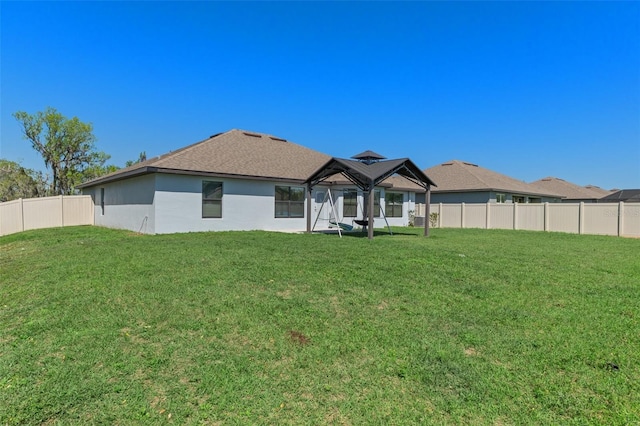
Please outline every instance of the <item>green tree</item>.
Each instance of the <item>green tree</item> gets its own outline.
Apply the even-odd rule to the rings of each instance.
[[[52,179],[50,192],[54,195],[65,195],[73,193],[76,186],[86,179],[85,173],[103,166],[110,156],[102,152],[96,150],[92,124],[82,122],[76,117],[69,119],[65,117],[54,108],[49,107],[43,112],[38,112],[32,115],[22,111],[13,114],[23,128],[24,138],[30,141],[34,149],[40,153],[47,168],[51,170]]]
[[[147,157],[146,156],[146,152],[144,151],[139,154],[139,158],[138,159],[134,161],[130,160],[126,161],[125,166],[125,167],[129,167],[136,164],[146,161]]]
[[[83,177],[83,181],[88,181],[116,171],[120,169],[120,168],[114,165],[107,165],[99,166],[98,165],[85,169],[82,175]]]
[[[21,198],[29,198],[38,197],[46,195],[46,181],[41,172],[37,172],[23,167],[18,163],[0,158],[0,202],[8,201]]]

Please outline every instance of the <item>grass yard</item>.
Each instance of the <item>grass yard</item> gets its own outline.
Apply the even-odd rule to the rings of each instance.
[[[355,424],[639,424],[640,416],[640,240],[521,231],[435,229],[431,238],[420,237],[422,229],[398,228],[394,236],[380,234],[372,241],[356,236],[300,235],[259,232],[235,232],[145,236],[94,227],[78,227],[25,232],[0,238],[0,424]]]

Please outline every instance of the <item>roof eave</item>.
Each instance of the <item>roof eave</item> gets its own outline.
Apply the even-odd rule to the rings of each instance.
[[[301,184],[305,183],[305,179],[291,177],[265,176],[225,173],[201,171],[173,169],[153,167],[145,167],[109,177],[99,178],[79,185],[78,188],[86,188],[108,183],[114,182],[130,178],[154,173],[178,175],[186,175],[238,179],[246,179],[268,181],[288,182]]]
[[[502,192],[514,194],[529,195],[539,196],[551,198],[565,198],[558,194],[550,194],[540,193],[529,191],[521,191],[512,189],[492,188],[482,188],[466,189],[462,189],[441,189],[433,190],[433,192],[444,193],[453,193],[476,192]]]

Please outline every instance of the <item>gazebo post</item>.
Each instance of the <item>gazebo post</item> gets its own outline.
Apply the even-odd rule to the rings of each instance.
[[[310,183],[308,184],[307,185],[307,214],[306,227],[306,231],[307,233],[311,233],[311,226],[312,204],[312,188]]]
[[[425,195],[425,214],[424,235],[425,237],[429,237],[429,233],[430,227],[429,229],[430,219],[430,193],[431,195],[430,185],[427,184],[427,187]]]
[[[374,195],[374,184],[373,180],[369,183],[368,202],[368,239],[373,239],[374,235],[374,229],[373,231],[374,222],[373,217],[374,219],[374,200],[375,196]]]

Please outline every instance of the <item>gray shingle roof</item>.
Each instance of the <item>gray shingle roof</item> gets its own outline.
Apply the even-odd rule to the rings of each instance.
[[[611,192],[595,186],[591,185],[583,187],[556,177],[546,177],[531,183],[533,185],[539,188],[543,191],[547,191],[557,193],[561,195],[568,200],[595,200],[607,195]]]
[[[492,191],[508,192],[518,194],[557,197],[561,196],[552,191],[547,191],[531,185],[527,183],[476,165],[472,163],[456,160],[452,160],[427,169],[424,171],[438,186],[432,190],[434,193],[441,192],[459,192]]]
[[[628,202],[640,202],[640,189],[627,189],[623,190],[620,190],[612,193],[600,199],[598,202],[617,202],[621,201]]]
[[[224,133],[214,135],[205,140],[132,166],[83,184],[84,187],[141,174],[157,172],[170,173],[193,173],[240,177],[269,178],[281,180],[303,181],[332,157],[327,155],[271,135],[234,129]]]

